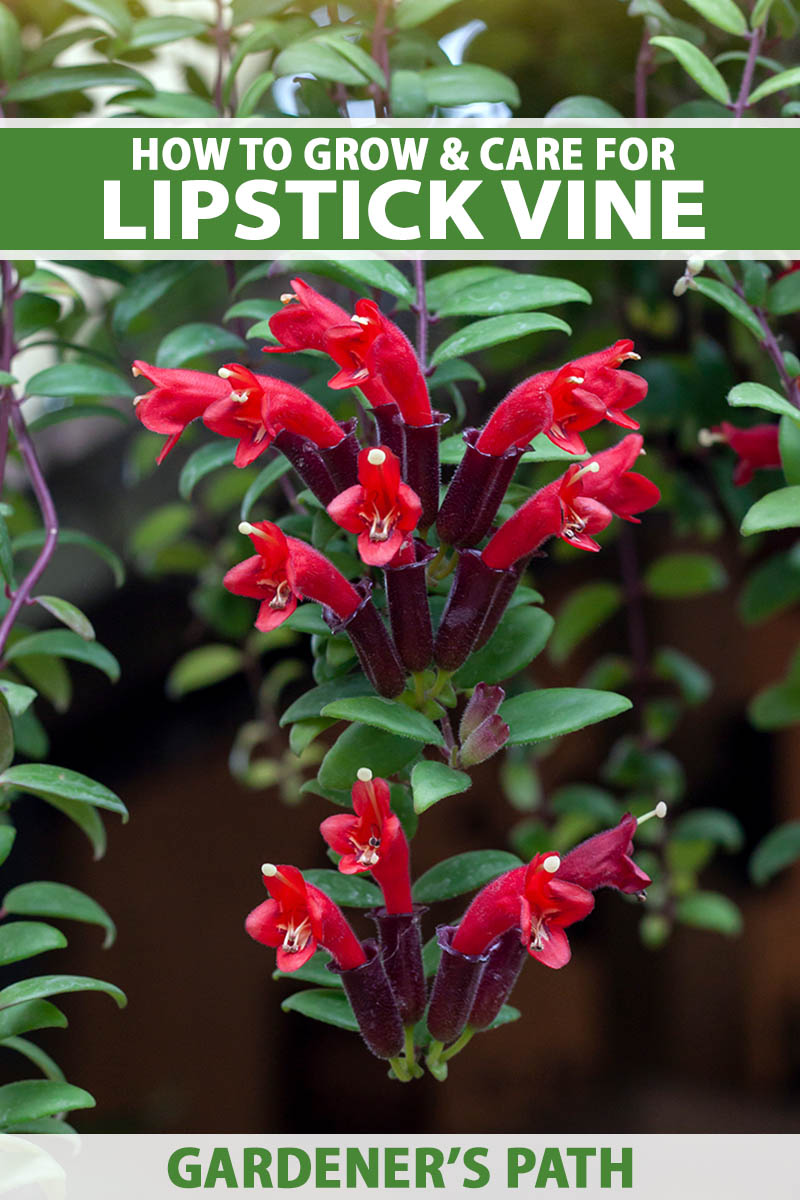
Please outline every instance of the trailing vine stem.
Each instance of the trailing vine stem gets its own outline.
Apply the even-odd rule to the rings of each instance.
[[[423,259],[416,259],[413,265],[416,294],[415,310],[417,317],[417,355],[424,376],[428,373],[427,355],[428,351],[428,338],[430,315],[428,311],[426,295],[425,266]]]
[[[635,118],[640,119],[646,119],[648,114],[648,81],[653,69],[653,54],[650,42],[650,31],[645,27],[636,61],[635,74]]]
[[[762,331],[762,346],[773,363],[787,397],[794,406],[800,408],[800,398],[796,383],[788,371],[778,340],[770,325],[764,310],[749,303],[746,298],[743,286],[737,279],[734,283],[734,289],[737,295],[742,299],[758,322]]]
[[[389,117],[391,113],[388,91],[390,72],[390,67],[387,38],[387,16],[392,0],[377,0],[371,47],[371,55],[383,72],[386,82],[386,89],[374,86],[374,101],[376,109],[376,117]]]
[[[10,424],[41,512],[45,534],[43,546],[34,563],[18,587],[9,593],[10,605],[0,624],[0,656],[4,652],[9,634],[22,608],[31,601],[32,592],[51,559],[57,543],[59,528],[58,518],[53,500],[40,465],[32,439],[12,388],[8,386],[3,388],[2,431],[0,438],[0,476],[4,478],[8,447],[8,428]],[[2,323],[3,329],[1,370],[9,371],[14,348],[13,327],[16,290],[10,263],[1,263],[3,291]]]
[[[738,120],[743,116],[751,90],[755,68],[761,46],[766,30],[766,23],[753,30],[749,37],[749,47],[738,95],[732,109],[734,118]]]

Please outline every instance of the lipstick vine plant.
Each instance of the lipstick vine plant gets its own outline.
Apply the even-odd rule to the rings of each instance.
[[[320,826],[335,868],[299,871],[295,865],[265,863],[261,871],[269,896],[246,920],[252,938],[277,950],[277,971],[313,985],[286,998],[283,1007],[360,1032],[370,1051],[390,1062],[392,1077],[405,1082],[421,1074],[423,1061],[438,1080],[473,1035],[519,1016],[506,1002],[527,956],[557,970],[571,958],[565,928],[589,915],[600,887],[643,897],[651,879],[631,858],[636,830],[648,817],[666,815],[666,802],[605,805],[611,825],[574,847],[549,825],[524,860],[506,850],[469,851],[442,861],[411,883],[409,844],[430,807],[470,789],[470,770],[504,749],[542,743],[626,712],[632,701],[605,686],[526,689],[525,668],[543,648],[553,626],[525,572],[554,537],[579,551],[598,552],[596,537],[616,519],[633,524],[660,499],[657,486],[633,469],[644,445],[630,410],[646,397],[647,382],[624,365],[639,357],[626,339],[525,379],[502,400],[483,426],[441,437],[448,416],[432,407],[430,392],[476,373],[460,356],[534,330],[570,331],[564,321],[539,311],[517,312],[522,298],[529,309],[590,298],[570,281],[481,267],[453,271],[428,282],[417,263],[413,287],[396,268],[385,264],[347,264],[347,270],[373,272],[416,316],[417,348],[371,298],[356,299],[353,314],[297,277],[257,328],[270,339],[268,355],[298,355],[315,366],[323,353],[337,368],[321,391],[340,418],[295,384],[231,361],[214,374],[135,361],[132,370],[152,386],[134,402],[143,426],[165,437],[158,459],[165,459],[194,420],[222,439],[195,450],[182,473],[191,483],[225,463],[245,470],[263,455],[278,451],[247,489],[238,532],[250,541],[251,555],[231,565],[223,578],[227,592],[259,602],[254,621],[264,649],[287,628],[312,634],[314,684],[281,714],[294,752],[303,754],[329,731],[316,778],[302,785],[343,809]],[[291,468],[304,486],[283,517],[250,520],[279,474]],[[423,948],[421,925],[428,905],[477,891],[461,922],[443,926]],[[431,313],[482,315],[430,351]],[[623,439],[589,455],[583,435],[601,425],[625,429]],[[341,907],[366,908],[377,927],[377,940],[359,938]],[[533,481],[541,462],[562,472],[544,486]],[[582,837],[603,823],[583,810]],[[441,490],[441,463],[455,468]]]
[[[38,424],[24,413],[27,396],[18,392],[14,369],[19,340],[26,336],[25,311],[34,293],[26,290],[27,281],[36,286],[29,271],[23,276],[7,261],[0,263],[0,479],[3,483],[0,516],[0,567],[5,583],[0,622],[0,864],[5,863],[16,844],[15,814],[28,797],[38,797],[73,821],[89,839],[97,858],[105,851],[105,836],[101,809],[127,816],[122,800],[106,787],[78,772],[38,761],[47,754],[47,734],[33,710],[46,700],[61,711],[70,704],[71,686],[66,660],[88,663],[115,679],[120,671],[112,654],[97,642],[89,619],[69,600],[40,591],[40,582],[62,537],[54,501],[40,463],[34,436]],[[82,892],[61,882],[32,881],[6,889],[0,908],[0,964],[6,977],[0,990],[0,1048],[28,1061],[41,1076],[21,1079],[0,1087],[0,1129],[9,1132],[60,1132],[68,1128],[63,1114],[95,1105],[90,1093],[67,1082],[57,1064],[28,1034],[42,1029],[66,1027],[66,1017],[52,998],[84,991],[104,991],[122,1007],[126,998],[118,988],[101,980],[69,974],[29,974],[30,959],[68,946],[62,930],[40,918],[83,921],[102,926],[109,946],[115,934],[113,922],[101,906]],[[25,528],[26,490],[31,489],[41,515],[41,528],[30,527],[12,537],[14,529]],[[61,375],[68,384],[69,364],[48,369],[54,390]],[[29,621],[35,615],[57,621],[57,627],[42,629]],[[91,545],[91,539],[67,530],[65,539]],[[37,551],[32,562],[23,566],[30,550]]]

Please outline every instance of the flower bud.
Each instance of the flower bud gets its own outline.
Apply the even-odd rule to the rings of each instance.
[[[508,740],[510,732],[509,727],[498,714],[489,717],[478,726],[461,745],[459,753],[459,762],[461,766],[468,768],[475,766],[487,760],[500,750]]]

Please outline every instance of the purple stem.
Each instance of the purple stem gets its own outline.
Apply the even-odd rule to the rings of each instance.
[[[640,119],[646,119],[648,107],[648,80],[653,68],[653,57],[649,31],[645,28],[636,61],[635,78],[635,118]]]
[[[425,281],[425,265],[423,260],[419,259],[414,261],[413,267],[416,290],[417,338],[417,354],[423,375],[427,374],[428,336],[429,326],[429,314],[427,305]]]
[[[734,290],[745,303],[758,321],[762,330],[762,345],[774,365],[788,399],[796,407],[800,408],[800,399],[795,382],[787,369],[781,349],[776,336],[770,326],[766,315],[763,309],[751,305],[746,299],[743,287],[739,282],[735,281]]]
[[[8,261],[1,261],[0,266],[0,285],[2,289],[2,311],[0,315],[0,326],[2,330],[2,342],[0,342],[0,370],[10,373],[15,350],[14,335],[14,303],[16,292],[11,265]],[[7,456],[9,419],[14,400],[12,388],[4,385],[0,390],[0,493],[3,487]]]
[[[212,34],[217,47],[217,69],[214,90],[214,102],[220,117],[226,116],[224,100],[224,80],[226,57],[229,40],[227,31],[225,27],[225,13],[223,0],[216,0],[217,18]]]
[[[734,119],[741,119],[746,108],[749,95],[751,91],[756,63],[766,28],[766,24],[760,26],[749,35],[749,47],[738,95],[733,108]]]
[[[384,74],[388,89],[390,69],[387,39],[386,19],[391,0],[377,0],[377,5],[371,47],[372,57],[381,68]],[[375,94],[376,116],[381,117],[389,117],[391,113],[387,91],[376,87]]]

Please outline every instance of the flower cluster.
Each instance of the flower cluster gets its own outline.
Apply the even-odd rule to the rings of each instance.
[[[595,537],[616,518],[633,523],[660,498],[654,483],[632,469],[643,452],[643,436],[632,431],[608,449],[589,455],[582,436],[602,422],[636,431],[630,411],[646,395],[647,383],[624,365],[637,357],[628,339],[526,379],[501,400],[482,428],[465,429],[463,456],[444,490],[440,466],[440,430],[446,418],[431,406],[425,371],[407,337],[370,299],[359,299],[352,315],[297,278],[269,326],[279,345],[264,348],[270,355],[309,351],[326,354],[335,366],[331,390],[358,388],[371,415],[342,422],[293,384],[229,363],[216,374],[133,365],[154,386],[135,405],[143,425],[168,437],[159,459],[164,459],[192,420],[237,443],[234,465],[246,467],[270,447],[286,456],[331,522],[351,538],[347,554],[326,553],[291,533],[297,524],[264,520],[239,524],[254,553],[228,570],[223,583],[231,593],[260,601],[255,628],[267,633],[291,618],[300,600],[317,603],[331,632],[349,637],[367,681],[379,696],[394,701],[392,721],[414,709],[427,730],[436,721],[448,770],[468,771],[500,750],[512,732],[503,714],[506,690],[495,682],[459,686],[457,672],[495,633],[531,558],[553,537],[590,553],[601,549]],[[304,967],[319,945],[327,949],[367,1045],[403,1080],[419,1073],[418,1048],[427,1044],[429,1069],[441,1079],[448,1058],[474,1033],[494,1023],[528,955],[554,969],[570,961],[567,927],[590,914],[598,887],[642,895],[650,880],[630,858],[636,819],[629,815],[564,856],[546,852],[494,879],[475,897],[458,925],[438,927],[439,966],[429,993],[423,966],[420,924],[425,910],[412,901],[409,845],[388,782],[363,767],[352,787],[352,812],[327,817],[320,829],[342,875],[370,873],[382,892],[383,906],[372,911],[378,938],[361,941],[331,898],[291,866],[266,864],[262,874],[271,898],[252,912],[246,926],[253,939],[278,949],[278,969],[290,974]],[[564,472],[497,520],[523,456],[540,436],[574,458]],[[455,736],[448,712],[463,702]]]

